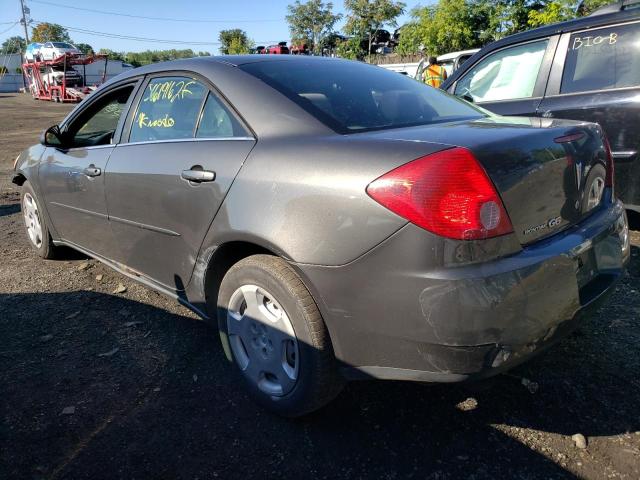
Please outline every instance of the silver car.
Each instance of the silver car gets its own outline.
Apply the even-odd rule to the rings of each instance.
[[[80,55],[81,51],[76,47],[70,43],[64,42],[45,42],[40,48],[38,52],[39,55],[42,60],[54,60],[66,54]]]
[[[613,164],[608,144],[598,124],[551,119],[499,117],[406,77],[363,63],[316,57],[255,55],[183,60],[146,66],[118,76],[92,94],[17,159],[13,181],[22,187],[22,206],[27,235],[40,257],[53,259],[62,245],[72,247],[177,300],[219,327],[223,350],[255,399],[271,411],[288,416],[302,415],[324,405],[338,394],[346,379],[370,378],[454,383],[497,374],[520,363],[568,333],[607,296],[623,273],[630,254],[626,215],[613,190]]]

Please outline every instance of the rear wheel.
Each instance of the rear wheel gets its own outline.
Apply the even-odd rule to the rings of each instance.
[[[321,407],[333,399],[340,391],[344,382],[338,373],[329,336],[318,309],[309,292],[293,269],[282,259],[267,255],[255,255],[242,260],[232,267],[222,280],[218,300],[218,321],[223,342],[239,371],[241,377],[255,401],[269,410],[280,415],[292,417],[303,415]]]
[[[55,257],[56,252],[56,248],[53,244],[48,227],[42,213],[34,191],[29,182],[26,180],[22,186],[21,205],[21,209],[28,239],[32,247],[37,253],[41,257],[45,259],[51,259]]]
[[[605,187],[605,183],[606,173],[605,168],[599,164],[592,168],[586,180],[585,185],[586,186],[583,201],[582,212],[588,212],[600,204]]]

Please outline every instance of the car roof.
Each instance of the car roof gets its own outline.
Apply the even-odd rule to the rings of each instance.
[[[247,64],[256,63],[281,62],[303,62],[307,61],[322,62],[349,62],[349,60],[327,57],[321,57],[302,55],[278,55],[250,54],[248,55],[228,55],[197,57],[185,59],[181,59],[155,63],[135,68],[117,76],[118,81],[130,77],[174,70],[198,70],[203,66],[208,64],[225,65],[229,67],[235,67]]]
[[[457,58],[464,55],[473,54],[479,51],[481,49],[468,49],[470,50],[457,51],[444,54],[437,57],[438,61],[453,59]]]

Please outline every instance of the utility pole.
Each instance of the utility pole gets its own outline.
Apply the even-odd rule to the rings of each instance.
[[[24,27],[25,36],[26,44],[29,44],[28,26],[27,24],[25,8],[24,4],[24,0],[20,0],[21,5],[22,17],[22,23]]]

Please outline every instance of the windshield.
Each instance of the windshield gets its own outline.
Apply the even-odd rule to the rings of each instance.
[[[315,117],[339,133],[350,133],[360,131],[394,128],[479,118],[485,116],[484,112],[463,101],[408,77],[376,66],[354,61],[308,59],[297,61],[266,61],[240,65],[241,69],[260,79],[295,102]]]
[[[71,49],[75,48],[73,46],[67,43],[61,42],[52,42],[52,45],[57,48]]]

